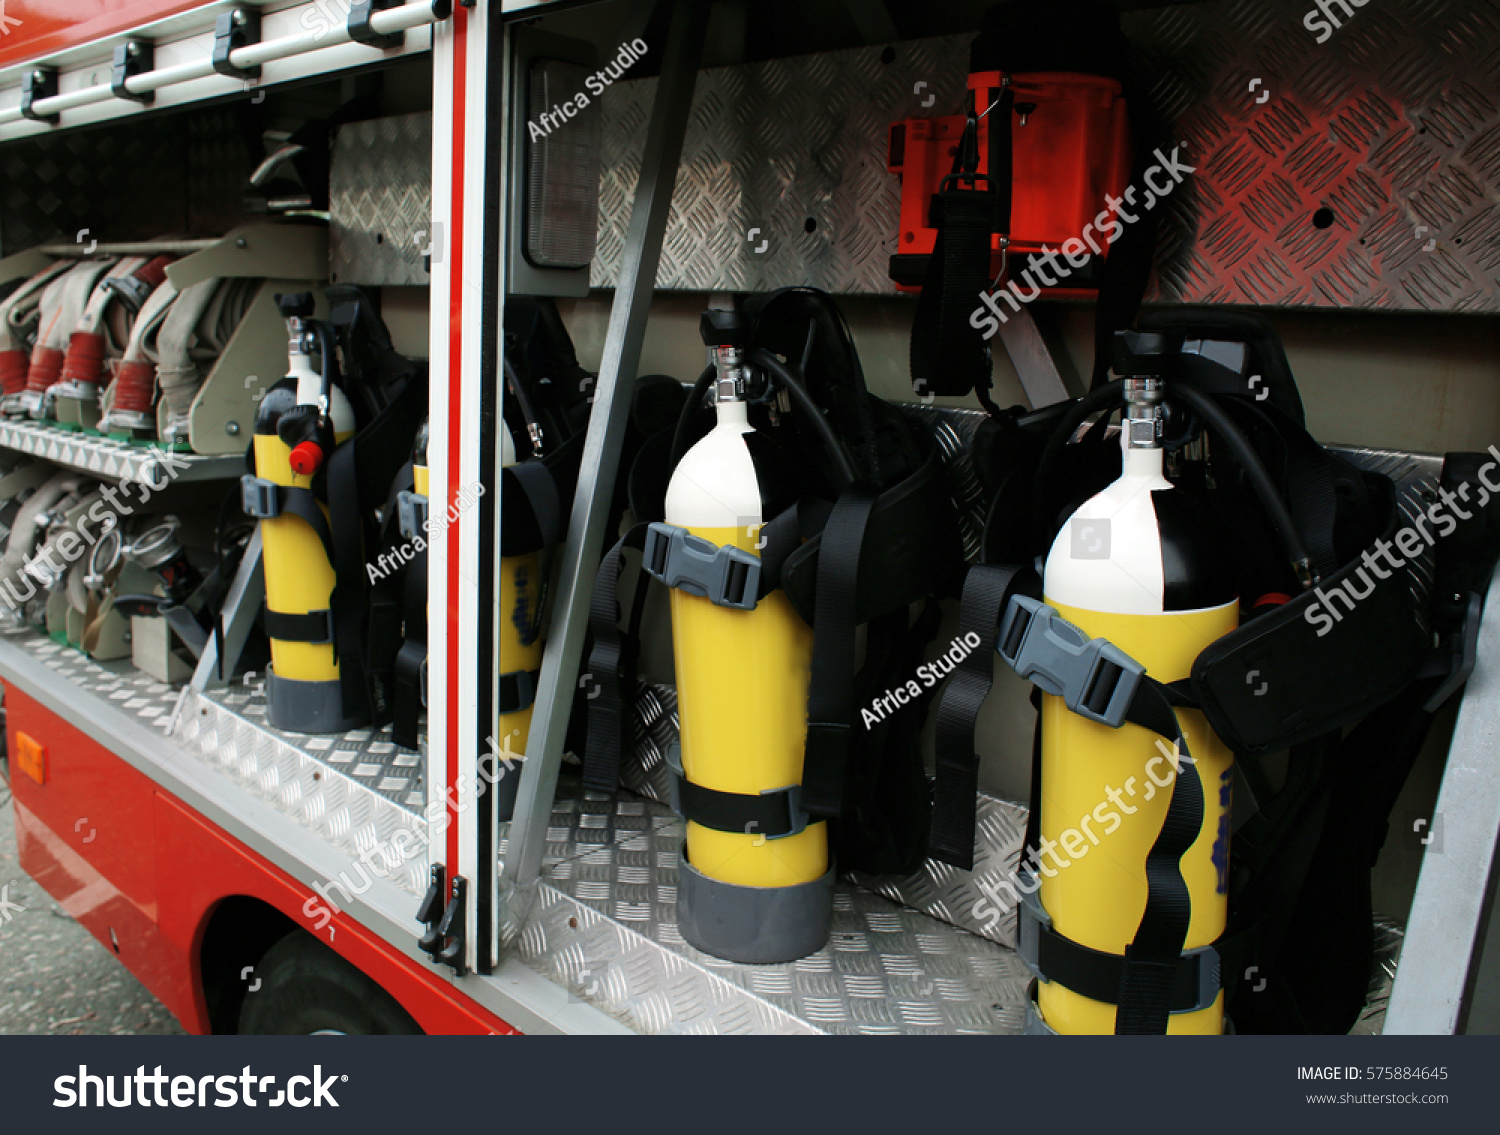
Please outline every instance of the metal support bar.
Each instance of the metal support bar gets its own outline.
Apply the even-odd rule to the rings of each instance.
[[[347,24],[314,38],[304,31],[274,39],[229,47],[216,58],[212,54],[201,59],[130,76],[123,81],[123,90],[134,95],[147,94],[173,85],[211,77],[227,66],[235,74],[257,74],[261,65],[353,42]],[[62,93],[28,78],[23,81],[23,90],[32,89],[31,97],[23,96],[23,107],[0,110],[0,126],[30,118],[39,121],[53,121],[60,113],[121,97],[111,81]],[[451,0],[414,0],[400,7],[372,12],[368,26],[374,33],[389,35],[445,20],[451,16]],[[244,9],[247,13],[259,16],[256,9]]]
[[[219,245],[224,238],[202,238],[197,239],[104,243],[87,245],[75,243],[69,244],[60,243],[41,245],[38,250],[46,256],[56,258],[91,258],[95,256],[146,256],[165,255],[184,256]]]
[[[1029,308],[1024,307],[1001,323],[1000,337],[1015,369],[1031,408],[1039,409],[1067,400],[1070,396]]]
[[[222,678],[219,673],[218,637],[210,636],[205,644],[190,682],[191,688],[198,691],[222,687],[230,681],[265,596],[261,536],[258,524],[241,559],[235,578],[227,595],[220,615],[225,664]]]
[[[622,270],[614,297],[562,560],[558,605],[548,640],[516,803],[504,871],[507,879],[522,888],[539,878],[545,840],[585,633],[593,578],[605,544],[604,528],[628,421],[632,394],[707,24],[708,5],[695,0],[665,0],[672,3],[672,15],[627,236]]]
[[[1383,1032],[1387,1034],[1452,1034],[1462,1025],[1471,968],[1477,965],[1476,945],[1484,928],[1487,895],[1500,827],[1500,647],[1500,571],[1492,579],[1479,637],[1477,661],[1462,698],[1417,884]]]

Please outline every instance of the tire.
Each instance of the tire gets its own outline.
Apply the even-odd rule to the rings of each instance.
[[[299,930],[274,943],[254,969],[252,981],[258,980],[259,988],[247,993],[238,1018],[239,1035],[306,1035],[326,1032],[353,1035],[420,1035],[424,1031],[394,999],[367,976],[328,947]]]

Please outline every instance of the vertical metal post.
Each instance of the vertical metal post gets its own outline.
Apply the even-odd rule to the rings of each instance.
[[[503,872],[511,882],[523,888],[538,878],[574,689],[573,680],[581,657],[593,577],[605,544],[605,527],[630,410],[633,389],[710,8],[706,0],[665,0],[672,4],[672,14],[627,236],[623,263],[615,294],[561,564],[559,599],[547,641]]]
[[[1040,409],[1067,400],[1070,396],[1029,308],[1023,308],[1000,325],[1000,338],[1017,374],[1031,408]]]
[[[197,691],[220,688],[232,680],[234,671],[265,596],[260,528],[257,524],[243,554],[233,582],[227,594],[219,617],[224,650],[221,675],[217,636],[210,635],[189,684]]]
[[[1478,962],[1475,948],[1488,913],[1487,900],[1500,823],[1500,637],[1500,571],[1492,579],[1478,639],[1476,665],[1465,688],[1429,833],[1383,1032],[1387,1034],[1452,1034],[1461,1026],[1471,971]]]

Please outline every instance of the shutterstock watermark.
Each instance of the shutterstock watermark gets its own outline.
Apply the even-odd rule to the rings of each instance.
[[[1128,777],[1120,789],[1106,782],[1103,800],[1081,816],[1076,826],[1063,829],[1056,839],[1041,836],[1037,847],[1030,848],[1013,875],[998,882],[981,878],[978,885],[983,897],[972,906],[971,915],[987,933],[994,930],[1002,917],[1039,889],[1043,878],[1054,878],[1121,828],[1124,816],[1137,814],[1139,807],[1129,801],[1137,799],[1137,786],[1143,790],[1139,800],[1150,803],[1159,792],[1170,790],[1183,766],[1197,766],[1197,760],[1160,737],[1154,742],[1158,752],[1144,764],[1144,778]],[[1213,860],[1219,871],[1218,892],[1227,893],[1229,832],[1228,817],[1231,772],[1225,770],[1218,787],[1221,818],[1213,849]]]
[[[17,914],[24,913],[27,908],[9,898],[10,883],[0,888],[0,925],[4,924]]]
[[[1469,502],[1472,485],[1464,481],[1454,490],[1442,485],[1437,488],[1440,499],[1435,501],[1409,525],[1397,532],[1393,540],[1377,539],[1372,547],[1362,553],[1363,565],[1337,586],[1314,589],[1319,599],[1303,613],[1308,623],[1317,628],[1317,637],[1327,635],[1360,602],[1373,593],[1377,583],[1388,579],[1433,546],[1437,540],[1448,537],[1457,529],[1459,520],[1472,520],[1473,514],[1461,505]],[[1500,451],[1492,444],[1487,451],[1496,459],[1478,468],[1477,509],[1486,508],[1493,494],[1500,493]]]
[[[379,840],[363,849],[347,870],[340,870],[337,877],[313,886],[314,895],[307,898],[302,907],[302,914],[313,923],[314,930],[321,931],[347,906],[373,886],[376,879],[385,880],[416,857],[426,858],[429,845],[442,836],[456,816],[467,812],[470,805],[468,788],[473,784],[467,774],[460,774],[456,783],[450,786],[444,796],[428,803],[422,815],[423,824],[410,824],[397,830],[388,840]],[[511,746],[511,737],[506,737],[498,749],[495,736],[488,737],[489,753],[479,761],[478,796],[513,772],[519,771],[518,754]],[[334,891],[341,893],[342,905],[332,896]]]
[[[246,1064],[238,1075],[176,1076],[164,1074],[159,1064],[148,1074],[143,1066],[122,1075],[90,1073],[87,1064],[81,1064],[76,1075],[61,1075],[54,1080],[54,1108],[208,1107],[212,1089],[214,1108],[255,1107],[262,1103],[269,1107],[340,1107],[331,1090],[334,1085],[349,1081],[348,1075],[323,1075],[321,1065],[315,1065],[310,1076],[300,1075],[287,1078],[284,1088],[271,1094],[279,1079],[274,1075],[259,1076]],[[117,1080],[120,1090],[118,1098],[115,1091]]]
[[[1106,206],[1085,228],[1081,237],[1068,238],[1058,250],[1044,246],[1042,252],[1021,275],[1027,286],[1024,292],[1013,278],[1007,286],[980,294],[981,305],[971,313],[970,326],[983,331],[986,341],[997,334],[1001,325],[1040,295],[1043,287],[1054,288],[1088,263],[1089,252],[1098,257],[1123,234],[1125,224],[1137,223],[1141,215],[1126,210],[1125,205],[1148,212],[1165,199],[1197,168],[1179,162],[1180,144],[1167,156],[1158,147],[1153,154],[1159,161],[1143,174],[1146,187],[1144,202],[1136,203],[1136,186],[1127,186],[1123,197],[1105,194]],[[1001,299],[1010,305],[1009,313],[1000,306]],[[1058,263],[1060,255],[1067,264]]]
[[[423,525],[422,532],[417,532],[404,542],[381,554],[375,562],[367,562],[368,582],[373,585],[391,573],[410,563],[418,555],[426,551],[429,542],[436,533],[442,532],[485,495],[486,487],[477,481],[460,489],[455,501],[446,512],[428,516]]]
[[[1336,10],[1341,11],[1345,20],[1352,19],[1358,10],[1366,6],[1371,0],[1317,0],[1316,6],[1305,14],[1303,22],[1307,30],[1317,35],[1316,42],[1321,45],[1329,40],[1337,29],[1342,28],[1343,23],[1335,13]]]
[[[96,544],[99,538],[113,530],[123,517],[132,516],[136,509],[149,503],[153,495],[164,491],[181,471],[191,467],[191,463],[175,452],[151,446],[149,453],[155,460],[143,464],[137,478],[123,481],[118,485],[103,483],[99,490],[103,499],[94,502],[87,513],[27,557],[17,578],[5,580],[0,586],[0,599],[15,613],[36,595],[38,583],[47,586],[63,577],[69,568]],[[61,564],[54,562],[54,557],[61,559]]]

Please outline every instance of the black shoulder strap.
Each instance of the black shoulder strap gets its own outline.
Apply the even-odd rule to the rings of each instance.
[[[932,858],[968,870],[973,866],[976,800],[978,789],[979,757],[976,750],[975,728],[979,711],[990,693],[993,679],[995,635],[1012,594],[1040,592],[1033,570],[1023,565],[976,565],[966,575],[960,605],[958,638],[975,633],[982,644],[963,658],[946,684],[938,702],[935,734],[936,772],[929,854]]]
[[[618,787],[622,757],[632,744],[632,724],[629,707],[634,668],[634,645],[631,635],[619,627],[620,611],[617,591],[627,548],[642,550],[649,524],[635,524],[603,557],[595,582],[590,605],[589,628],[594,642],[585,673],[588,724],[584,769],[584,786],[595,791],[612,794]],[[643,571],[632,614],[632,622],[637,621],[649,578]]]
[[[961,151],[954,173],[945,179],[932,205],[932,219],[937,233],[916,311],[910,347],[911,375],[918,394],[963,395],[976,388],[985,396],[991,385],[992,362],[983,335],[969,320],[990,282],[991,241],[997,210],[994,178],[974,172],[977,165],[977,120],[972,109],[960,150],[974,149],[972,165]],[[1009,127],[1011,90],[1007,88],[996,111]],[[1009,164],[1008,134],[1003,144]],[[999,137],[991,148],[1002,145]]]
[[[844,783],[855,704],[855,691],[858,578],[866,525],[878,495],[872,487],[856,482],[841,493],[823,529],[816,584],[812,660],[808,700],[808,719],[803,774],[803,806],[811,817],[835,818],[842,812]]]

